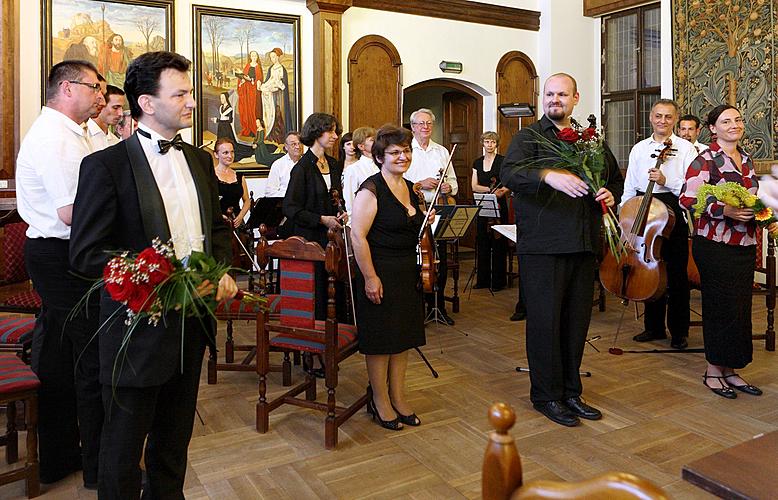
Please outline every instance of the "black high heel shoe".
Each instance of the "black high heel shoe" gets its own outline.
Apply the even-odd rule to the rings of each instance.
[[[392,420],[386,421],[381,418],[379,413],[375,405],[374,401],[371,396],[367,403],[367,413],[371,415],[373,420],[376,421],[377,420],[380,426],[387,429],[392,430],[398,431],[403,429],[400,417],[398,417]]]
[[[393,408],[398,415],[399,421],[405,425],[413,426],[415,427],[421,425],[421,421],[415,413],[413,413],[410,415],[404,415],[400,413],[394,405],[392,405]]]

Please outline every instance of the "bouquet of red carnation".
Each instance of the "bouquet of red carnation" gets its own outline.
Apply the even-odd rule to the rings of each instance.
[[[571,127],[560,130],[557,134],[557,140],[550,139],[531,128],[527,129],[535,136],[535,142],[542,147],[540,157],[530,159],[519,166],[526,168],[554,168],[563,169],[575,174],[585,182],[593,194],[597,193],[600,189],[606,186],[608,173],[605,157],[605,151],[604,140],[601,133],[593,126],[585,128],[572,119]],[[619,228],[614,212],[602,200],[600,204],[602,211],[606,239],[612,253],[618,260],[624,243],[620,243]]]
[[[102,278],[93,285],[76,307],[85,307],[90,294],[103,286],[112,299],[127,306],[125,323],[128,327],[123,344],[127,345],[135,329],[144,319],[152,326],[165,320],[165,315],[173,311],[184,317],[214,317],[217,304],[213,293],[204,296],[197,290],[206,280],[215,285],[232,268],[218,262],[211,256],[195,251],[183,260],[176,259],[172,243],[165,244],[155,237],[151,246],[135,255],[124,252],[112,258],[105,266]],[[240,290],[236,296],[239,300],[265,303],[266,299]],[[99,327],[98,332],[108,323],[114,320],[113,314]],[[184,322],[181,322],[183,343],[184,337]],[[121,307],[114,314],[122,312]]]

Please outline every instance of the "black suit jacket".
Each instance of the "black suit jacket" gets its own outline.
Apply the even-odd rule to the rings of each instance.
[[[78,187],[73,209],[70,245],[71,264],[76,271],[90,278],[99,278],[107,261],[118,251],[136,253],[150,246],[155,236],[166,242],[170,237],[163,201],[152,172],[136,133],[127,140],[88,156],[81,163]],[[117,358],[127,330],[124,324],[125,308],[102,292],[100,317],[101,323],[112,318],[99,332],[101,383],[129,387],[159,386],[180,370],[181,348],[181,318],[173,313],[155,327],[142,322],[134,332],[125,353]],[[198,196],[202,228],[205,236],[204,251],[225,262],[229,262],[231,251],[229,230],[222,221],[216,178],[210,155],[185,143],[183,150],[193,178]],[[186,337],[191,340],[190,344],[202,346],[204,341],[215,333],[213,321],[204,321],[205,327],[197,319],[186,321]]]
[[[327,240],[327,227],[320,223],[320,215],[337,215],[337,207],[334,206],[331,191],[335,189],[342,195],[342,186],[341,181],[342,171],[333,157],[325,156],[329,164],[331,183],[331,190],[327,189],[324,179],[317,166],[317,156],[309,149],[301,158],[293,168],[290,174],[290,178],[283,204],[283,213],[287,219],[282,233],[284,237],[293,235],[300,236],[309,241],[316,241],[326,248]]]

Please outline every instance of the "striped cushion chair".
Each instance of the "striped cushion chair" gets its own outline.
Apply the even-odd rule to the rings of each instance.
[[[0,351],[15,351],[22,354],[22,358],[25,362],[29,362],[29,354],[32,342],[33,331],[35,323],[35,318],[29,317],[0,317]]]
[[[267,229],[263,224],[260,228],[261,238],[257,248],[257,254],[261,269],[260,280],[264,281],[269,261],[274,258],[280,259],[280,317],[272,320],[268,311],[263,312],[257,324],[259,394],[256,425],[258,432],[265,433],[269,427],[269,413],[283,404],[289,404],[326,412],[325,425],[325,448],[330,449],[337,445],[339,426],[367,402],[367,395],[363,395],[347,407],[336,405],[336,390],[338,383],[338,363],[357,352],[357,335],[355,327],[338,323],[335,316],[335,283],[341,251],[334,241],[334,232],[330,231],[328,244],[326,250],[318,244],[296,236],[269,244],[266,238]],[[272,401],[267,400],[267,376],[269,372],[269,353],[272,348],[282,349],[318,355],[323,359],[324,381],[327,391],[327,402],[316,402],[316,379],[308,370],[304,380]],[[329,304],[326,321],[316,321],[314,317],[315,303],[315,266],[322,262],[327,273],[329,282],[328,290]],[[305,356],[306,363],[310,369],[310,356]],[[297,397],[305,392],[305,399]]]
[[[18,461],[18,433],[16,427],[16,402],[23,402],[25,406],[25,416],[27,433],[25,465],[22,467],[0,474],[0,485],[8,484],[22,479],[26,480],[26,494],[30,498],[40,495],[39,477],[39,466],[37,454],[37,391],[40,384],[39,380],[29,367],[20,360],[14,353],[0,352],[0,405],[6,405],[7,432],[0,437],[0,445],[6,446],[6,461],[10,464]]]
[[[0,237],[0,312],[9,312],[31,314],[37,314],[41,306],[41,300],[37,293],[31,288],[30,279],[26,270],[24,259],[24,248],[26,241],[26,232],[28,225],[23,222],[16,222],[3,225]]]

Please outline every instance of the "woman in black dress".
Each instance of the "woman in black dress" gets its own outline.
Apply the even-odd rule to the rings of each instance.
[[[231,168],[234,158],[234,144],[229,138],[219,138],[215,144],[214,152],[217,162],[215,169],[218,180],[218,187],[221,211],[224,218],[228,221],[228,209],[232,209],[233,222],[235,229],[243,223],[245,216],[251,207],[248,189],[244,177]],[[242,199],[242,207],[239,205]]]
[[[300,236],[309,241],[317,242],[324,248],[328,244],[327,233],[329,228],[340,229],[345,216],[338,216],[338,208],[333,204],[332,190],[342,191],[341,173],[336,160],[325,153],[326,149],[333,147],[341,131],[341,127],[334,116],[323,113],[314,113],[305,120],[300,136],[301,142],[309,148],[293,168],[290,174],[290,179],[283,203],[283,214],[287,218],[279,232],[285,236]],[[327,275],[322,262],[316,268],[316,292],[315,319],[326,319],[327,291]],[[338,300],[338,317],[343,319],[345,311],[342,300]]]
[[[413,184],[402,177],[411,165],[412,153],[410,131],[386,125],[377,131],[372,150],[374,160],[381,170],[366,180],[357,192],[353,205],[352,236],[353,248],[359,271],[354,287],[360,350],[365,356],[370,384],[368,410],[383,427],[397,431],[404,425],[416,426],[421,424],[405,397],[405,376],[408,359],[408,350],[425,344],[423,303],[416,257],[418,235],[424,219],[417,197],[413,192]]]
[[[490,220],[485,217],[478,217],[476,222],[477,232],[477,272],[475,288],[488,288],[495,291],[505,288],[507,280],[506,269],[507,239],[500,237],[496,239],[493,232],[489,231]],[[507,197],[510,192],[508,188],[498,186],[500,169],[504,157],[497,153],[499,136],[495,132],[489,131],[481,135],[481,140],[485,154],[474,161],[471,185],[474,193],[493,193],[497,196],[500,213],[500,224],[508,224],[508,210]]]

